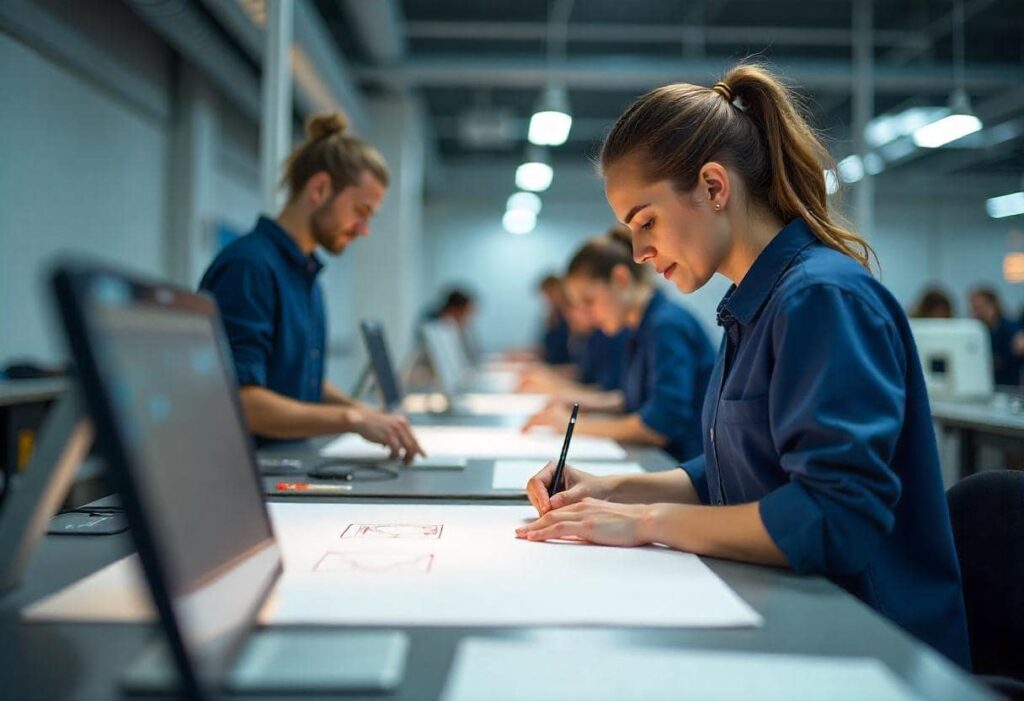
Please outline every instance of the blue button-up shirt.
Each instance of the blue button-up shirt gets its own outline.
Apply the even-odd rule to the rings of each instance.
[[[624,383],[626,348],[630,332],[624,330],[610,337],[599,330],[595,330],[587,338],[583,349],[577,362],[580,382],[584,384],[596,384],[606,391],[621,390]]]
[[[326,328],[324,304],[321,290],[316,278],[323,266],[315,254],[305,255],[289,234],[271,219],[261,216],[252,232],[231,243],[220,252],[202,278],[200,289],[210,292],[216,298],[234,358],[239,385],[258,385],[294,399],[318,403],[322,397]]]
[[[894,297],[855,260],[819,242],[801,219],[795,219],[769,243],[738,286],[731,287],[719,307],[719,322],[726,331],[703,409],[704,455],[683,465],[706,504],[736,504],[759,501],[759,513],[770,536],[796,572],[825,575],[965,668],[970,664],[962,590],[924,379],[907,319]]]
[[[546,363],[554,365],[564,364],[571,361],[570,352],[570,331],[567,321],[561,314],[556,312],[554,324],[545,328],[541,338],[542,360]]]
[[[680,461],[699,454],[702,450],[701,441],[700,410],[714,361],[714,351],[706,334],[700,324],[687,310],[671,301],[661,291],[654,291],[640,323],[627,342],[627,357],[623,388],[625,408],[628,413],[636,413],[645,425],[669,440],[664,450]]]

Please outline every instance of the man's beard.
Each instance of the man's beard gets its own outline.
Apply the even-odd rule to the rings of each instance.
[[[353,238],[347,230],[336,234],[338,230],[330,210],[330,201],[320,207],[311,215],[310,224],[310,229],[317,244],[334,255],[341,255]]]

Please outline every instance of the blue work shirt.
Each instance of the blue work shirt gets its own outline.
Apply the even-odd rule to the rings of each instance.
[[[627,413],[636,413],[647,427],[664,436],[669,441],[663,449],[678,460],[685,460],[699,454],[702,450],[700,412],[714,360],[714,351],[706,334],[700,324],[687,310],[671,301],[662,292],[655,290],[650,299],[639,324],[626,342],[626,368],[623,383],[624,402]]]
[[[1016,387],[1021,383],[1021,372],[1023,359],[1015,354],[1012,347],[1013,337],[1022,330],[1021,326],[1003,317],[995,329],[990,329],[991,350],[993,358],[993,369],[994,381],[996,385]]]
[[[855,260],[819,242],[802,219],[794,219],[766,246],[739,285],[731,288],[719,306],[718,320],[725,333],[703,410],[704,455],[683,465],[705,503],[720,505],[759,501],[759,513],[768,533],[795,572],[823,574],[965,668],[971,667],[960,578],[926,388],[908,321],[894,297]]]
[[[324,362],[326,331],[325,308],[317,277],[323,266],[315,254],[305,255],[290,235],[271,219],[260,216],[253,231],[231,243],[219,253],[202,278],[200,289],[210,292],[216,298],[232,351],[239,385],[257,385],[293,399],[309,402],[321,402],[325,370]]]
[[[542,358],[545,363],[556,365],[570,363],[570,328],[565,318],[560,312],[556,312],[553,324],[545,328],[542,338]]]
[[[599,330],[595,330],[587,338],[582,352],[577,361],[580,382],[584,384],[595,384],[607,391],[621,390],[624,385],[624,377],[626,369],[626,347],[631,333],[625,329],[610,337]]]

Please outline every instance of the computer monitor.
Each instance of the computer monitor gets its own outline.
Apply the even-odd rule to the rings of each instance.
[[[438,383],[438,388],[450,402],[455,401],[461,392],[463,366],[461,362],[457,333],[448,321],[428,321],[421,326],[424,348]]]
[[[266,630],[252,636],[259,610],[282,572],[282,556],[265,506],[249,433],[243,421],[231,355],[213,299],[159,283],[147,283],[104,269],[66,264],[55,272],[54,286],[67,340],[81,375],[82,391],[112,483],[120,494],[153,601],[165,634],[167,648],[154,648],[127,674],[126,688],[149,693],[174,693],[178,698],[213,698],[226,689],[248,693],[323,693],[358,690],[379,692],[396,688],[403,676],[409,637],[400,632],[289,628]]]
[[[112,272],[67,265],[55,273],[54,286],[67,339],[80,372],[83,394],[96,430],[97,446],[108,462],[109,475],[121,497],[185,697],[212,697],[223,680],[224,672],[255,623],[258,609],[281,571],[282,561],[263,499],[249,433],[243,423],[231,361],[213,300],[162,284],[143,283]]]
[[[375,320],[363,320],[360,325],[362,337],[368,353],[370,364],[383,406],[386,411],[395,411],[401,407],[403,393],[391,359],[383,328],[380,322]]]
[[[958,399],[981,400],[991,397],[994,390],[991,347],[988,330],[980,321],[973,319],[911,319],[911,327],[930,396],[936,399]]]

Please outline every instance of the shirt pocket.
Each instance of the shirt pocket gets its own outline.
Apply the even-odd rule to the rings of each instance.
[[[768,395],[749,398],[720,400],[717,413],[715,440],[724,495],[726,503],[744,503],[759,499],[770,490],[776,481],[773,474],[779,462],[771,436],[768,409]]]

